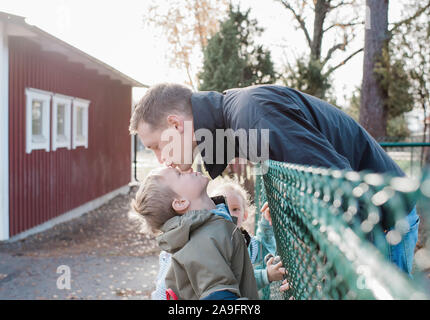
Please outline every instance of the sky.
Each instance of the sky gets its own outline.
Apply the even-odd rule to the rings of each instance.
[[[187,78],[185,72],[172,67],[167,59],[168,47],[160,32],[144,25],[143,20],[143,14],[148,8],[149,0],[123,0],[119,1],[81,0],[0,0],[0,11],[6,12],[26,17],[28,23],[33,24],[104,62],[133,78],[145,84],[150,85],[160,82],[184,82]],[[237,0],[243,9],[251,8],[251,14],[265,30],[258,42],[271,50],[273,60],[276,66],[282,66],[284,62],[302,54],[306,49],[301,30],[296,30],[294,21],[291,16],[280,4],[273,0]],[[350,96],[353,90],[361,84],[363,55],[358,54],[344,66],[334,73],[334,88],[339,101],[344,103],[343,96]],[[390,1],[390,19],[394,21],[399,12],[398,1]],[[357,36],[356,49],[363,45],[364,32],[360,32]],[[138,99],[145,91],[141,90],[134,90],[134,99]],[[337,56],[338,61],[343,57]],[[335,41],[334,37],[328,41]],[[161,3],[169,3],[160,0]]]

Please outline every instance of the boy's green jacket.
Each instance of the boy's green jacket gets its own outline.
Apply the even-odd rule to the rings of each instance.
[[[240,298],[259,299],[252,265],[250,261],[245,241],[241,232],[234,223],[212,213],[208,210],[194,210],[180,216],[173,217],[166,222],[160,230],[164,233],[157,237],[157,241],[160,248],[172,254],[171,266],[166,276],[166,288],[172,289],[179,299],[201,299],[217,291],[227,290],[235,294]]]

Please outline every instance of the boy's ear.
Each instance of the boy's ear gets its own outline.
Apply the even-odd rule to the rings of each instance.
[[[180,199],[174,199],[172,203],[172,207],[176,212],[180,214],[184,214],[188,209],[190,205],[190,201],[188,199],[182,198]]]
[[[174,126],[181,134],[184,130],[184,119],[180,116],[172,114],[167,116],[167,121],[169,126]]]

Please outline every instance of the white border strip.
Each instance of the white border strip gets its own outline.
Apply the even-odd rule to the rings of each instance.
[[[8,38],[6,30],[6,24],[0,21],[0,116],[0,194],[0,241],[5,240],[9,238],[9,160],[9,133],[9,116],[8,111],[9,105],[8,90],[9,67],[8,50]]]
[[[104,204],[108,201],[120,194],[128,194],[130,187],[128,184],[113,191],[93,200],[82,205],[46,222],[16,235],[10,238],[7,242],[13,242],[44,231],[49,229],[53,227],[58,224],[71,220],[80,216],[88,212],[96,209]]]

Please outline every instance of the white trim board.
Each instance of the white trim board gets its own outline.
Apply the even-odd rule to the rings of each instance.
[[[8,113],[9,105],[8,90],[9,92],[8,81],[9,75],[8,40],[6,24],[0,21],[0,116],[0,194],[0,241],[9,238],[9,141],[8,143],[9,135],[9,115]]]
[[[7,242],[12,242],[20,240],[32,235],[48,230],[56,225],[73,219],[79,217],[84,214],[90,211],[94,210],[98,208],[113,198],[120,194],[128,194],[130,187],[128,184],[113,191],[93,200],[88,202],[57,217],[47,221],[37,226],[16,235],[7,240]]]

